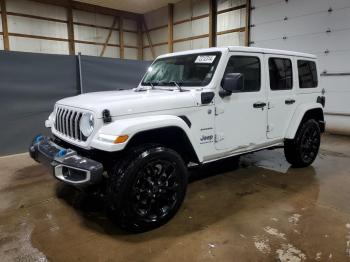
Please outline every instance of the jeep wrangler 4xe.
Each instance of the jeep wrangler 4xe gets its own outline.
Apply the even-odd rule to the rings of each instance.
[[[67,184],[81,188],[102,187],[110,213],[118,225],[126,230],[135,232],[146,231],[164,224],[175,215],[184,199],[188,180],[188,167],[202,164],[263,149],[283,146],[286,160],[295,167],[306,167],[316,159],[320,144],[320,135],[325,129],[323,109],[325,102],[324,92],[319,85],[316,57],[308,54],[285,51],[244,47],[225,47],[194,50],[163,55],[158,57],[149,68],[139,85],[131,90],[88,93],[60,100],[56,104],[45,125],[51,129],[51,138],[39,135],[34,138],[29,150],[31,157],[37,161],[46,164],[52,171],[54,177]]]

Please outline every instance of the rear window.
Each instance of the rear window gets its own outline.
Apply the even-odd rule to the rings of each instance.
[[[318,79],[317,74],[316,63],[312,61],[300,60],[298,60],[297,65],[298,65],[299,85],[300,88],[316,88],[318,85]]]
[[[293,81],[292,64],[290,59],[282,58],[269,58],[269,66],[270,86],[271,90],[287,90],[292,89],[293,85]]]

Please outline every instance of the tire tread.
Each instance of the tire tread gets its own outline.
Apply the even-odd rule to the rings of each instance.
[[[319,134],[320,134],[320,129],[318,124],[316,120],[312,119],[307,119],[302,122],[299,127],[294,139],[289,139],[285,140],[284,149],[285,156],[287,161],[294,167],[305,167],[310,165],[315,159],[317,155],[316,153],[315,156],[310,162],[306,162],[302,159],[300,154],[299,151],[300,149],[302,136],[306,130],[306,129],[311,128],[312,128],[312,126],[317,129]]]

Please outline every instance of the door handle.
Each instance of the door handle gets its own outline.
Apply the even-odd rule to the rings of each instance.
[[[257,102],[253,104],[253,107],[256,108],[264,108],[267,104],[264,102]]]
[[[285,102],[286,105],[290,105],[295,103],[297,101],[294,99],[286,99]]]

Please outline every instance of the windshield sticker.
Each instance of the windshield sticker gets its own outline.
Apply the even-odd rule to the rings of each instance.
[[[195,61],[195,63],[204,63],[209,64],[213,63],[216,57],[215,55],[211,55],[203,56],[205,55],[200,55],[199,57],[198,55]]]

